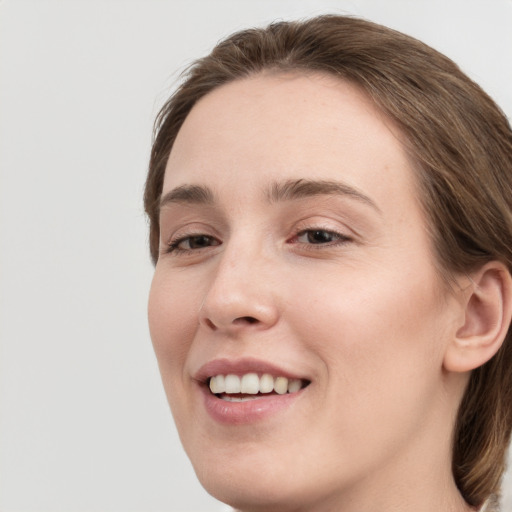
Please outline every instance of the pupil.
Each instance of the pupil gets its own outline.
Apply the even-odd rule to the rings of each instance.
[[[208,246],[209,242],[209,237],[202,235],[201,236],[197,236],[190,239],[189,243],[191,248],[199,248]]]
[[[330,242],[331,240],[331,234],[325,231],[320,230],[316,230],[311,232],[308,238],[310,243],[321,243]]]

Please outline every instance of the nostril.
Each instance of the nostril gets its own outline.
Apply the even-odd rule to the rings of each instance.
[[[254,317],[250,316],[241,316],[230,320],[225,318],[225,323],[221,321],[217,322],[216,323],[215,319],[205,318],[199,319],[199,323],[202,324],[212,331],[222,330],[227,329],[233,328],[236,330],[245,326],[256,324],[260,324],[262,322],[260,320]]]
[[[235,319],[233,323],[236,324],[246,323],[251,324],[257,323],[259,321],[255,318],[250,316],[243,316],[245,317],[240,317]]]
[[[215,325],[209,318],[205,319],[205,323],[207,326],[208,327],[213,330],[216,330],[216,326]]]

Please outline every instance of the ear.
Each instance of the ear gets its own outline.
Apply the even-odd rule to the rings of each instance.
[[[507,334],[512,319],[512,278],[506,266],[496,260],[488,263],[469,276],[469,285],[461,291],[463,314],[454,336],[447,347],[443,363],[445,370],[453,372],[467,372],[481,366],[493,357],[501,346]]]

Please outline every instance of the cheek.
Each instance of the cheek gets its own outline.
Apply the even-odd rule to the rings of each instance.
[[[435,393],[434,389],[441,381],[443,345],[446,334],[443,330],[444,321],[438,293],[435,288],[435,275],[421,280],[418,275],[384,276],[358,276],[355,272],[351,278],[332,280],[309,289],[308,297],[302,308],[302,320],[296,319],[302,328],[295,333],[324,361],[332,401],[344,405],[347,416],[354,415],[367,419],[376,411],[395,409],[396,414],[409,414],[408,408],[414,409],[417,403],[422,403]]]
[[[198,293],[194,293],[194,287],[180,286],[176,279],[169,279],[157,266],[150,290],[148,306],[148,318],[151,337],[153,345],[166,391],[168,390],[173,380],[182,378],[185,360],[198,325],[198,313],[200,305],[200,297]]]

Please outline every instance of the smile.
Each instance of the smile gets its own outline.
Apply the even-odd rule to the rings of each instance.
[[[282,376],[274,376],[268,373],[259,374],[252,372],[241,375],[230,374],[224,375],[221,374],[210,377],[208,383],[211,393],[226,401],[238,402],[252,400],[273,394],[282,395],[289,393],[296,393],[309,384],[309,382],[302,379],[289,378]]]
[[[205,411],[216,423],[228,426],[255,425],[277,418],[291,408],[298,407],[304,403],[304,396],[313,380],[289,368],[280,367],[269,361],[261,360],[249,357],[239,359],[217,358],[206,363],[193,373],[193,378],[197,385],[196,390],[202,395]]]

